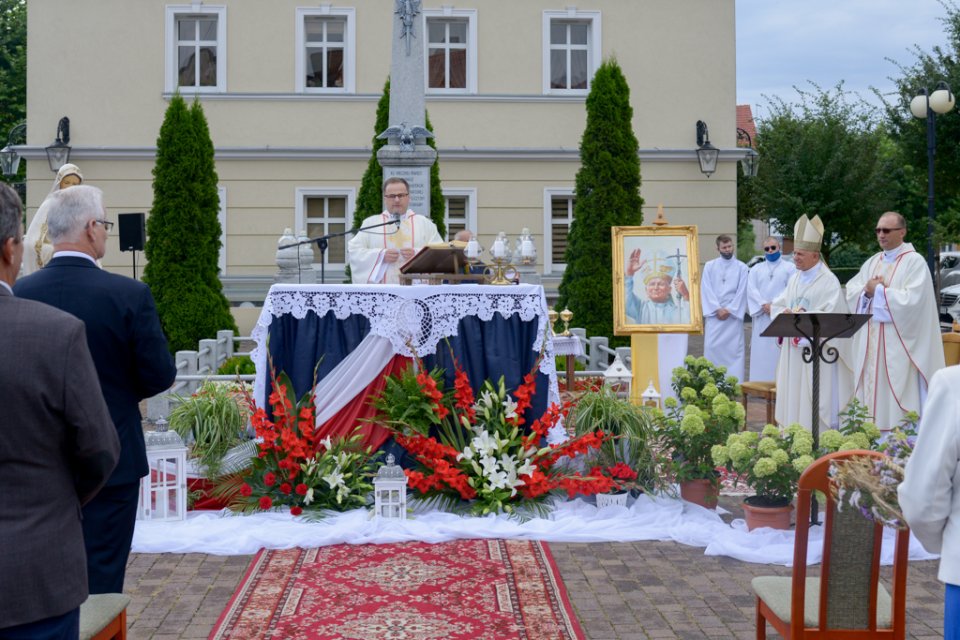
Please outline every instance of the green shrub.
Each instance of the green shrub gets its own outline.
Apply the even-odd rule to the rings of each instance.
[[[249,356],[234,356],[224,361],[218,369],[217,372],[218,375],[256,375],[256,369],[255,365]]]
[[[190,397],[177,397],[177,404],[169,415],[169,426],[190,444],[191,456],[196,458],[204,476],[212,480],[219,476],[222,458],[230,449],[244,441],[248,412],[243,397],[232,383],[228,384],[206,382]]]

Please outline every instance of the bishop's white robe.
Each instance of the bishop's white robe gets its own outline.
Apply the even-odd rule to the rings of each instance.
[[[774,262],[766,261],[757,264],[750,269],[747,287],[748,310],[752,319],[749,375],[747,379],[751,381],[774,381],[780,349],[776,338],[761,337],[762,333],[772,321],[770,314],[763,311],[763,304],[770,304],[786,288],[788,280],[796,271],[795,264],[781,258]]]
[[[778,423],[785,426],[797,422],[811,431],[813,402],[812,363],[803,362],[803,348],[808,344],[805,339],[783,338],[776,374],[777,394],[775,416]],[[785,311],[817,313],[847,313],[847,305],[838,279],[821,261],[806,271],[797,271],[790,278],[786,288],[772,303],[770,316],[774,319]],[[830,364],[820,361],[819,410],[819,430],[838,427],[838,412],[848,404],[852,391],[850,384],[849,348],[846,340],[837,339],[827,343],[827,348],[836,348],[840,354],[837,362]]]
[[[745,264],[734,257],[728,260],[719,257],[705,264],[701,282],[701,295],[702,307],[705,323],[704,357],[718,366],[727,367],[727,374],[734,376],[741,382],[744,378],[745,344],[743,324],[747,300],[746,292],[749,269]],[[724,320],[718,319],[716,314],[720,308],[726,308],[731,314]]]
[[[384,256],[386,250],[392,248],[398,249],[407,248],[419,249],[426,245],[444,242],[434,223],[425,217],[408,210],[402,218],[399,227],[393,224],[367,231],[358,232],[348,243],[349,260],[353,284],[399,284],[399,269],[404,263],[402,258],[393,263],[385,263]],[[388,222],[392,220],[392,215],[385,211],[380,214],[363,219],[362,227]]]
[[[923,257],[918,254],[910,243],[904,243],[895,249],[873,255],[847,285],[847,300],[850,308],[860,313],[874,314],[869,323],[852,338],[853,368],[856,397],[867,406],[877,426],[884,430],[892,429],[900,423],[906,412],[913,411],[920,413],[928,383],[934,373],[945,366],[938,314],[930,272]],[[863,295],[863,289],[868,280],[875,275],[881,275],[887,285],[878,285],[872,298]]]

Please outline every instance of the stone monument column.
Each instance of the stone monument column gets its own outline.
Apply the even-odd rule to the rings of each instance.
[[[426,143],[427,138],[434,136],[425,127],[424,66],[421,0],[395,0],[392,40],[392,54],[390,92],[389,127],[377,137],[389,141],[376,154],[383,171],[384,180],[393,177],[403,177],[410,185],[410,209],[425,216],[430,216],[430,169],[436,158],[436,151]]]

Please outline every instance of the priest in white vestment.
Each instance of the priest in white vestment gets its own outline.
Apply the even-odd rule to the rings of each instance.
[[[399,284],[399,268],[421,248],[427,245],[444,242],[435,225],[431,220],[408,209],[410,199],[409,184],[403,178],[391,177],[384,182],[385,211],[380,214],[368,217],[361,223],[363,227],[394,221],[398,222],[367,231],[360,231],[348,242],[348,249],[353,284]]]
[[[760,336],[771,323],[771,303],[786,287],[788,280],[796,271],[794,264],[782,258],[780,241],[769,236],[763,243],[765,260],[750,269],[747,288],[748,308],[751,318],[750,368],[747,379],[751,381],[774,381],[780,350],[777,339]]]
[[[930,272],[924,259],[911,244],[903,241],[907,231],[903,216],[895,212],[886,212],[880,218],[875,231],[881,251],[867,260],[857,275],[846,284],[847,299],[850,309],[860,313],[871,313],[873,318],[852,338],[855,395],[868,409],[878,427],[885,432],[897,426],[909,410],[920,414],[929,381],[934,373],[945,366],[937,306]]]
[[[818,216],[809,219],[804,215],[797,221],[794,231],[794,262],[797,270],[789,279],[786,288],[771,304],[771,318],[776,319],[781,313],[847,313],[847,305],[838,279],[820,259],[820,247],[823,235],[823,226]],[[781,426],[797,423],[811,431],[813,422],[813,365],[803,361],[803,349],[809,343],[803,338],[783,338],[776,374],[777,395],[775,413],[776,420]],[[838,427],[838,414],[848,404],[852,391],[850,384],[849,350],[842,338],[827,343],[827,348],[836,348],[840,356],[834,364],[820,362],[819,409],[819,430]]]
[[[746,291],[749,271],[748,267],[734,256],[734,246],[732,238],[727,235],[719,235],[716,243],[720,257],[705,263],[701,281],[701,300],[705,324],[704,357],[716,365],[726,367],[728,375],[734,376],[740,381],[744,380],[745,344],[743,323],[747,305]]]

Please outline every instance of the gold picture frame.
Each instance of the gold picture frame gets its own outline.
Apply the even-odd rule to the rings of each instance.
[[[697,226],[691,225],[655,227],[612,227],[613,262],[614,335],[627,335],[637,333],[702,333],[703,319],[700,298],[700,277]],[[677,277],[684,285],[677,284]]]

